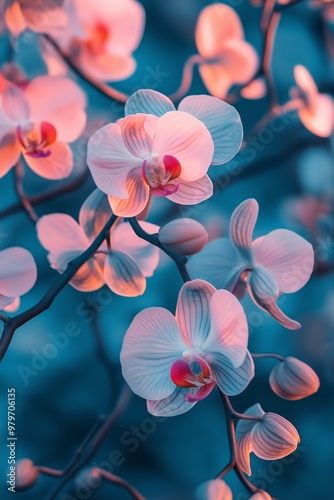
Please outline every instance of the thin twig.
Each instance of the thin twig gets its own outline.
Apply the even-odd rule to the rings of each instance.
[[[116,484],[124,488],[132,495],[135,500],[145,500],[145,497],[140,494],[133,486],[123,479],[102,469],[97,468],[93,470],[97,472],[97,473],[108,481],[114,484]]]
[[[272,109],[277,103],[277,98],[275,85],[271,69],[272,56],[274,47],[275,37],[280,20],[281,16],[278,12],[273,12],[270,18],[268,26],[266,30],[265,35],[264,51],[262,63],[262,71],[264,75],[268,91],[268,95],[270,100],[270,105]]]
[[[285,361],[286,358],[284,356],[274,353],[269,352],[267,353],[251,353],[252,358],[255,359],[259,359],[272,358],[276,359],[280,361]]]
[[[173,94],[169,95],[169,98],[173,101],[177,101],[186,95],[190,88],[192,83],[193,75],[193,70],[196,65],[205,62],[205,58],[204,58],[198,54],[196,54],[189,57],[186,61],[183,69],[183,73],[181,83],[179,87]]]
[[[25,193],[23,187],[24,168],[22,163],[20,160],[15,166],[14,170],[15,182],[15,188],[18,196],[20,200],[21,204],[29,218],[34,223],[38,222],[38,217],[32,206],[28,197]]]

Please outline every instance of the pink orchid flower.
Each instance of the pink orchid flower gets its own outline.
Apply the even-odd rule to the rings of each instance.
[[[69,12],[69,22],[66,30],[57,37],[61,46],[82,69],[95,79],[102,81],[117,81],[126,79],[133,74],[136,68],[136,62],[132,55],[139,45],[144,32],[145,22],[145,12],[143,6],[135,0],[86,0],[84,8],[81,0],[74,0]],[[52,58],[47,50],[46,55],[53,68]]]
[[[217,290],[211,284],[201,280],[197,280],[185,283],[179,293],[175,317],[170,311],[161,307],[153,307],[143,310],[135,317],[127,331],[123,343],[121,354],[122,374],[134,393],[147,400],[148,412],[158,416],[174,416],[188,411],[200,400],[208,396],[216,385],[227,395],[239,394],[246,388],[254,374],[254,364],[247,349],[248,329],[246,317],[242,307],[236,298],[227,290]]]
[[[0,251],[0,310],[12,312],[18,309],[20,304],[20,296],[28,292],[34,286],[37,276],[37,268],[33,257],[30,252],[23,248],[19,247],[13,247]]]
[[[216,479],[205,482],[198,487],[196,491],[195,500],[232,500],[233,498],[232,492],[228,485],[221,479]]]
[[[258,203],[253,199],[249,199],[240,204],[232,214],[230,224],[230,238],[219,238],[211,242],[198,254],[192,257],[189,266],[189,271],[198,277],[208,280],[218,287],[230,289],[243,296],[246,289],[255,303],[270,314],[285,327],[291,329],[300,329],[300,324],[286,316],[277,305],[276,301],[281,293],[293,293],[302,288],[310,278],[314,264],[314,254],[312,246],[306,240],[290,230],[282,229],[274,230],[267,235],[256,239],[252,241],[253,230],[258,216]]]
[[[71,150],[67,143],[75,141],[81,135],[86,123],[86,115],[85,111],[86,99],[85,95],[79,87],[69,79],[61,77],[40,76],[29,82],[23,89],[1,78],[0,86],[0,177],[4,176],[19,160],[21,153],[28,166],[38,175],[44,178],[52,180],[61,179],[69,176],[73,167],[73,159]]]
[[[300,441],[299,435],[296,429],[290,422],[280,415],[270,412],[265,413],[259,404],[255,404],[243,413],[249,416],[253,416],[259,420],[239,420],[236,428],[239,462],[243,471],[251,476],[250,457],[251,451],[260,458],[266,460],[274,460],[282,458],[290,454],[295,451]]]
[[[258,66],[258,57],[253,47],[244,40],[244,34],[242,25],[239,17],[235,10],[227,5],[219,3],[215,3],[204,8],[199,16],[196,28],[196,43],[199,53],[206,61],[200,64],[199,69],[203,82],[208,91],[214,96],[220,98],[224,98],[227,94],[230,88],[235,84],[243,84],[248,82],[256,73]]]
[[[316,84],[307,69],[301,65],[297,65],[294,69],[294,75],[297,86],[297,88],[292,89],[291,94],[293,98],[301,99],[302,104],[298,110],[299,117],[304,126],[311,132],[316,135],[322,137],[328,137],[332,134],[334,126],[334,101],[332,97],[326,94],[319,93]]]
[[[59,29],[63,28],[66,24],[67,18],[66,14],[63,8],[64,0],[48,0],[46,3],[39,0],[0,0],[0,9],[4,11],[4,20],[7,27],[14,36],[20,35],[24,30],[29,29],[35,32],[44,33],[52,33]]]
[[[129,297],[136,296],[143,294],[146,288],[146,278],[151,276],[158,264],[159,258],[159,249],[136,236],[128,222],[122,222],[113,227],[110,233],[110,245],[104,244],[100,247],[99,251],[82,266],[70,282],[73,287],[84,292],[97,290],[105,284],[116,294]],[[86,250],[112,214],[108,202],[107,197],[96,189],[87,199],[80,210],[79,223],[67,214],[52,214],[41,217],[37,224],[37,233],[40,243],[49,252],[48,257],[51,267],[62,273],[66,268],[68,263]],[[141,221],[140,226],[149,233],[155,233],[160,229],[156,225]]]

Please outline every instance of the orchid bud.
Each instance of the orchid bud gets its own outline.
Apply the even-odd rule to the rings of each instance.
[[[275,394],[284,399],[291,400],[298,400],[314,394],[319,388],[320,382],[318,377],[312,368],[305,363],[293,357],[287,357],[284,361],[277,364],[272,370],[269,381],[272,389]]]
[[[159,234],[159,239],[161,243],[173,251],[185,255],[191,255],[200,251],[208,241],[208,234],[205,228],[197,220],[186,218],[181,218],[176,220],[172,221],[161,228]]]
[[[214,480],[208,481],[202,484],[197,488],[196,493],[196,500],[232,500],[232,492],[228,485],[224,481],[220,479],[216,479]]]
[[[272,500],[272,498],[266,491],[262,490],[258,490],[255,494],[251,496],[249,500]]]
[[[17,489],[22,489],[27,488],[33,485],[36,481],[39,474],[39,470],[30,459],[22,459],[17,461],[16,466],[16,485]]]

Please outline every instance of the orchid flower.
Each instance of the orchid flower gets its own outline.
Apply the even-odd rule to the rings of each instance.
[[[128,222],[122,222],[113,227],[110,233],[110,246],[104,243],[96,254],[83,265],[69,283],[76,289],[87,292],[97,290],[105,284],[116,294],[131,297],[143,294],[146,287],[146,278],[151,276],[158,264],[159,258],[159,249],[136,236]],[[106,196],[96,190],[87,198],[80,211],[78,224],[70,215],[60,213],[47,215],[40,218],[37,224],[37,233],[40,243],[49,252],[48,257],[51,267],[62,273],[66,268],[68,263],[86,250],[112,214]],[[155,225],[141,221],[140,224],[144,230],[150,233],[156,233],[159,228]]]
[[[236,298],[227,290],[218,290],[209,283],[201,280],[195,280],[184,284],[179,293],[175,316],[169,311],[161,307],[150,307],[137,314],[126,332],[121,353],[122,374],[134,393],[147,400],[148,412],[158,416],[172,416],[181,414],[189,410],[200,400],[208,396],[217,383],[220,390],[227,395],[236,395],[244,390],[254,375],[254,364],[247,349],[248,335],[247,321],[242,307]]]
[[[73,142],[81,135],[86,123],[86,114],[84,110],[86,103],[85,95],[79,87],[69,79],[61,77],[40,76],[29,82],[23,89],[3,79],[0,80],[0,177],[4,176],[19,160],[21,153],[28,166],[39,176],[52,180],[61,179],[69,176],[73,167],[73,159],[71,150],[67,143]]]
[[[220,98],[225,98],[229,90],[234,84],[246,84],[255,74],[258,67],[258,58],[257,54],[252,46],[244,40],[244,34],[242,25],[239,17],[235,10],[227,5],[219,3],[215,3],[204,8],[200,14],[196,28],[196,43],[199,53],[206,60],[200,64],[199,69],[203,82],[208,91],[214,96]]]
[[[259,404],[256,404],[243,413],[248,416],[255,416],[254,420],[239,420],[236,429],[237,443],[238,447],[239,463],[243,471],[251,476],[250,457],[251,451],[260,458],[266,460],[274,460],[282,458],[290,454],[295,451],[300,441],[299,435],[296,429],[288,420],[277,414],[269,412],[265,413]]]
[[[79,67],[92,77],[101,81],[116,81],[123,80],[131,76],[136,68],[136,62],[132,55],[139,45],[144,32],[145,22],[145,12],[143,6],[135,0],[86,0],[83,8],[81,0],[73,0],[73,4],[68,9],[69,22],[66,30],[57,37],[58,42]],[[55,57],[51,57],[47,47],[43,47],[46,52],[46,62],[50,64],[50,70],[54,71]]]
[[[297,86],[290,91],[293,98],[301,99],[302,104],[298,111],[299,117],[304,126],[311,132],[316,135],[322,137],[328,137],[332,134],[334,126],[334,102],[332,97],[326,94],[319,93],[316,84],[307,69],[301,65],[297,65],[294,69],[294,75]]]
[[[252,241],[253,230],[258,216],[258,205],[255,199],[249,199],[240,204],[233,212],[230,223],[230,238],[219,238],[211,242],[199,253],[192,257],[189,266],[189,271],[198,277],[208,280],[218,287],[230,289],[242,295],[248,290],[253,301],[260,307],[270,314],[285,327],[291,329],[300,329],[300,324],[287,317],[277,306],[276,301],[281,293],[293,293],[302,288],[308,281],[312,272],[314,264],[314,253],[311,244],[294,232],[284,229],[274,230],[267,235]]]
[[[197,488],[196,493],[196,500],[232,500],[233,496],[230,487],[223,480],[219,479],[215,479],[206,482],[202,484]]]
[[[37,276],[37,268],[33,257],[30,252],[23,248],[19,247],[13,247],[0,251],[0,310],[4,310],[10,312],[16,311],[19,307],[20,303],[20,296],[28,292],[34,286]]]
[[[0,9],[4,11],[4,20],[7,27],[14,36],[20,35],[24,30],[29,29],[35,32],[42,33],[53,33],[64,27],[67,21],[67,17],[63,8],[64,0],[49,0],[43,3],[39,0],[0,0]]]

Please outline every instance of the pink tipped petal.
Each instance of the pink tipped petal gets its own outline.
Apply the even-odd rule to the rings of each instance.
[[[123,375],[133,392],[146,399],[157,401],[168,397],[174,392],[175,386],[170,377],[170,368],[174,361],[182,357],[182,353],[187,347],[182,339],[179,327],[174,316],[168,310],[158,307],[150,307],[137,314],[127,331],[124,339],[121,354],[121,362]]]
[[[196,43],[198,50],[202,56],[209,58],[215,57],[219,55],[223,49],[224,45],[229,38],[243,38],[243,30],[241,22],[238,15],[233,8],[221,3],[215,3],[203,9],[200,14],[197,23],[195,37],[196,35]]]
[[[46,76],[35,77],[28,85],[25,90],[25,96],[29,104],[31,111],[31,117],[36,121],[46,121],[52,124],[56,128],[59,141],[72,142],[78,138],[83,131],[86,124],[86,115],[85,111],[86,103],[86,97],[84,93],[78,85],[68,78],[61,76]]]
[[[105,262],[104,275],[106,283],[113,292],[119,295],[129,297],[134,297],[144,294],[146,287],[146,280],[134,259],[130,256],[121,252],[113,251],[107,255]]]
[[[210,320],[211,318],[210,332],[202,348],[207,353],[214,357],[218,353],[223,353],[225,357],[229,359],[233,367],[237,368],[241,366],[245,358],[247,350],[248,334],[248,330],[247,319],[243,308],[238,300],[233,294],[226,290],[217,290],[212,296],[210,303]]]
[[[270,375],[270,385],[274,393],[283,399],[292,400],[298,400],[309,396],[318,391],[320,383],[319,378],[310,366],[295,358],[291,357],[287,357],[284,361],[276,364]]]
[[[244,98],[254,100],[261,99],[266,96],[267,92],[267,87],[264,79],[262,78],[258,78],[252,81],[252,82],[241,89],[240,93]]]
[[[183,99],[180,104],[178,109],[193,115],[203,122],[211,134],[214,144],[214,152],[212,164],[223,164],[230,160],[236,155],[240,148],[243,136],[243,130],[239,113],[234,107],[214,97],[202,95],[196,96],[189,96]]]
[[[9,297],[15,298],[28,292],[34,286],[37,276],[37,268],[33,256],[26,249],[19,247],[13,247],[0,251],[0,294]]]
[[[14,298],[14,300],[11,298],[6,298],[8,302],[7,301],[7,305],[1,304],[1,299],[6,297],[2,296],[0,298],[0,310],[2,309],[7,312],[15,312],[19,309],[21,301],[19,297]]]
[[[79,223],[88,238],[94,238],[100,233],[106,223],[111,217],[112,213],[107,195],[98,189],[95,189],[88,197],[83,204],[80,210],[79,217]]]
[[[201,252],[192,257],[189,261],[188,269],[192,277],[203,279],[213,284],[217,289],[224,288],[228,289],[230,284],[238,279],[238,277],[242,272],[244,264],[238,251],[228,238],[219,238],[208,243]]]
[[[170,375],[173,382],[176,386],[183,388],[198,387],[202,386],[202,383],[197,381],[196,377],[192,371],[188,362],[182,359],[177,359],[172,365],[170,371]]]
[[[296,292],[306,284],[310,277],[314,266],[314,253],[312,245],[303,238],[295,233],[285,229],[279,229],[271,232],[263,238],[259,245],[255,245],[253,249],[254,259],[256,264],[266,268],[275,279],[281,292],[286,293]]]
[[[76,289],[83,292],[88,292],[98,290],[104,285],[104,281],[100,263],[95,257],[90,259],[82,266],[80,268],[70,282],[71,286]],[[83,252],[79,250],[70,250],[59,254],[51,252],[48,256],[48,259],[52,268],[57,270],[61,274],[66,270],[68,263],[80,255]]]
[[[125,183],[125,188],[128,193],[127,198],[119,198],[112,196],[108,196],[110,205],[115,215],[126,217],[131,217],[136,216],[142,212],[146,206],[149,200],[149,187],[145,182],[139,169],[133,169],[127,176]]]
[[[132,155],[138,158],[143,158],[150,154],[152,146],[152,139],[145,129],[145,122],[148,121],[153,122],[153,126],[156,125],[157,118],[152,116],[150,117],[144,114],[128,115],[119,122],[121,127],[122,135],[125,146]]]
[[[298,433],[294,426],[288,421],[280,415],[269,412],[263,416],[263,420],[257,423],[252,432],[252,447],[255,454],[260,458],[267,460],[274,460],[282,458],[290,454],[295,451],[300,440]]]
[[[238,249],[248,254],[252,246],[252,239],[254,227],[257,220],[259,207],[257,201],[254,199],[248,199],[241,203],[234,211],[231,217],[230,224],[230,238]]]
[[[239,440],[238,438],[237,444],[238,460],[240,467],[246,474],[250,476],[252,474],[250,460],[250,454],[253,450],[252,449],[252,438],[251,434],[244,434]]]
[[[255,420],[241,419],[237,422],[236,433],[237,439],[238,439],[243,436],[250,432],[254,427],[257,424],[258,420],[254,419]],[[262,417],[266,414],[265,413],[259,403],[256,403],[245,411],[243,415],[258,417]]]
[[[211,382],[213,383],[208,383],[198,389],[198,391],[194,394],[193,394],[188,391],[187,395],[186,396],[186,400],[191,403],[199,401],[206,398],[212,391],[216,385],[215,382]]]
[[[314,134],[320,137],[328,137],[332,134],[334,126],[334,102],[332,97],[326,94],[317,94],[314,98],[314,103],[311,108],[307,107],[300,109],[298,112],[300,119],[305,127]]]
[[[229,90],[233,84],[230,78],[228,73],[225,68],[221,63],[204,63],[199,65],[199,72],[206,88],[211,95],[219,99],[224,99],[227,95]]]
[[[67,214],[59,213],[45,215],[39,219],[36,226],[38,239],[43,247],[50,252],[57,254],[72,250],[84,251],[89,245],[89,241],[83,230],[73,218]]]
[[[125,115],[140,113],[151,114],[159,117],[166,113],[170,111],[175,111],[175,107],[170,99],[163,94],[159,92],[149,89],[141,89],[132,94],[125,104]]]
[[[187,401],[186,396],[192,391],[198,390],[196,389],[187,389],[176,387],[173,393],[169,396],[161,400],[151,401],[152,400],[147,401],[147,408],[148,412],[155,416],[162,417],[170,417],[180,415],[190,410],[196,403]]]
[[[168,196],[166,197],[172,201],[181,205],[192,205],[200,203],[210,198],[213,194],[213,185],[211,180],[208,175],[206,175],[200,179],[195,181],[189,182],[184,181],[179,178],[175,181],[177,184],[178,188],[174,193],[166,195]]]
[[[247,279],[247,287],[251,287],[252,294],[258,303],[264,304],[268,304],[274,302],[278,298],[280,290],[278,284],[273,276],[270,271],[261,266],[257,266],[254,270],[249,273]]]
[[[129,173],[136,167],[141,168],[143,159],[133,156],[127,148],[123,140],[121,128],[119,124],[113,123],[103,127],[94,133],[88,142],[87,159],[87,163],[89,167],[95,183],[99,189],[109,195],[115,197],[126,199],[128,198],[128,191],[126,185],[126,180]]]
[[[20,150],[18,142],[14,133],[3,136],[0,140],[0,177],[2,177],[18,162],[20,155]]]
[[[277,306],[276,302],[271,302],[273,303],[265,304],[262,308],[265,310],[283,326],[288,329],[292,330],[296,330],[301,328],[301,324],[285,315],[281,309]],[[257,304],[261,307],[261,304]]]
[[[234,368],[230,360],[222,354],[218,352],[206,355],[206,359],[210,365],[213,375],[215,381],[223,393],[229,396],[239,395],[247,387],[254,376],[254,362],[249,352],[247,350],[245,359],[242,365],[238,368]]]
[[[216,290],[211,284],[201,280],[194,280],[184,284],[179,293],[176,311],[176,317],[181,329],[183,339],[189,347],[201,347],[208,335],[210,330],[210,302]]]
[[[309,72],[304,66],[300,65],[296,65],[294,68],[294,74],[295,80],[299,88],[303,90],[306,94],[316,94],[318,91],[317,87],[312,77]]]
[[[30,108],[27,100],[22,90],[18,87],[13,84],[8,84],[2,94],[2,104],[3,110],[6,116],[11,120],[17,123],[21,123],[27,121],[31,115],[30,112]]]
[[[180,162],[182,170],[180,178],[186,182],[199,180],[206,174],[213,158],[214,147],[211,135],[206,127],[201,121],[185,112],[179,111],[172,111],[165,114],[158,119],[156,126],[156,134],[153,143],[152,150],[161,157],[168,155],[174,156]]]
[[[56,142],[49,145],[41,152],[46,154],[33,156],[27,153],[24,156],[26,162],[31,169],[39,176],[50,180],[60,180],[69,177],[73,168],[73,155],[69,146],[62,142]]]
[[[121,252],[131,256],[138,266],[144,277],[151,277],[158,264],[160,252],[158,248],[135,235],[132,228],[128,222],[124,222],[119,225],[118,223],[111,233],[111,242],[112,250]],[[144,230],[150,234],[158,233],[159,227],[155,225],[144,221],[139,221],[140,225]]]
[[[204,483],[197,488],[196,493],[195,500],[232,500],[232,492],[228,485],[224,481],[220,479],[213,479],[215,480],[208,481]]]
[[[235,39],[230,39],[224,44],[224,48],[221,54],[221,64],[225,71],[227,77],[232,84],[243,84],[248,82],[256,73],[259,63],[257,54],[253,47],[250,44],[243,40]]]
[[[77,59],[78,65],[92,78],[102,81],[121,81],[131,76],[136,71],[136,60],[130,55],[115,55],[104,52],[100,54],[96,54],[84,47],[79,52]]]

